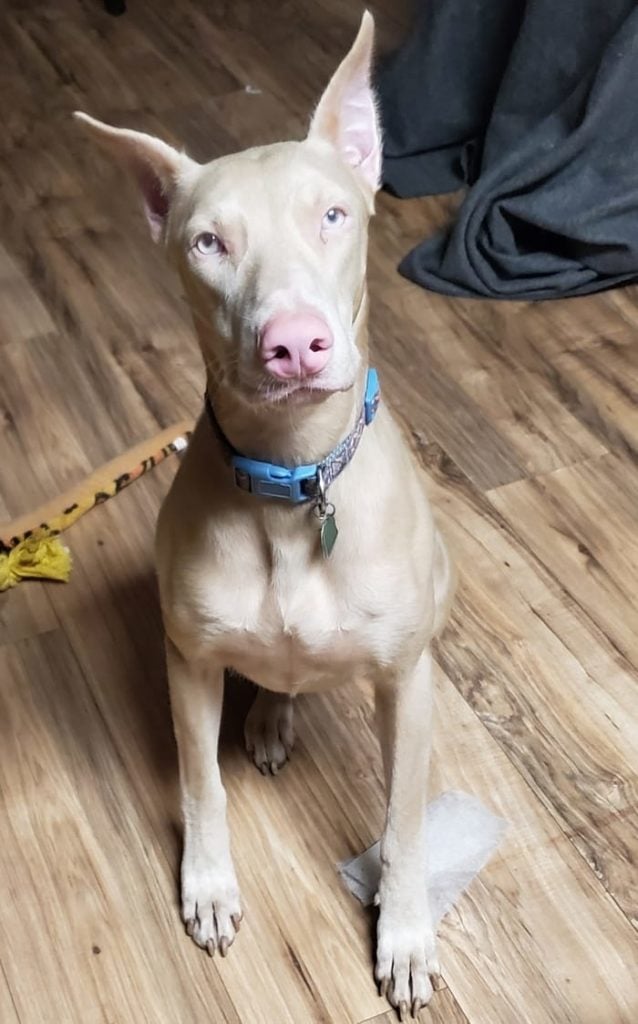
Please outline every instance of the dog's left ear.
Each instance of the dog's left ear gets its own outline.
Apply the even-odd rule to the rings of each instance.
[[[346,163],[354,167],[365,183],[374,193],[380,186],[382,152],[381,147],[381,135],[374,94],[370,82],[373,54],[374,32],[374,19],[369,11],[365,11],[355,42],[333,76],[319,103],[310,126],[309,138],[319,138],[330,142],[338,151]]]

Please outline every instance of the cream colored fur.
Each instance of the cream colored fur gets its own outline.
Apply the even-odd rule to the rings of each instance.
[[[233,668],[262,687],[246,724],[246,744],[259,767],[274,772],[283,766],[292,746],[294,696],[365,678],[374,686],[388,793],[388,808],[382,850],[376,977],[402,1014],[429,1001],[437,964],[425,882],[427,832],[425,820],[432,698],[431,640],[443,624],[451,592],[450,562],[433,520],[420,474],[387,406],[382,404],[351,463],[330,488],[340,535],[329,560],[320,555],[317,521],[311,509],[258,498],[238,490],[208,421],[202,418],[159,517],[157,559],[174,724],[178,742],[185,836],[182,869],[182,915],[196,944],[225,954],[239,927],[241,905],[226,822],[226,798],[216,758],[225,669]],[[151,137],[106,126],[80,115],[99,142],[130,168],[141,185],[153,234],[163,240],[184,282],[207,369],[207,386],[220,423],[236,449],[249,456],[292,465],[319,460],[352,429],[361,409],[368,354],[366,279],[367,224],[379,178],[380,140],[369,80],[373,30],[372,17],[365,15],[357,40],[325,92],[305,142],[276,144],[200,165]],[[335,336],[327,370],[304,387],[269,380],[255,356],[255,336],[273,313],[299,307],[319,309]],[[334,206],[345,213],[338,230],[326,225],[324,211]],[[210,233],[223,240],[223,252],[209,252]]]

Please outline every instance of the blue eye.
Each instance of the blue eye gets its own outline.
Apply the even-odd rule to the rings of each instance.
[[[322,228],[325,229],[333,228],[339,226],[345,222],[347,216],[344,210],[338,207],[331,207],[325,213],[322,220]]]
[[[226,250],[221,240],[214,234],[210,232],[203,232],[195,238],[194,246],[202,255],[218,255],[224,253]]]

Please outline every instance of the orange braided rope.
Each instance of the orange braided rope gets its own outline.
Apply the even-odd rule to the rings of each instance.
[[[61,543],[59,536],[90,509],[114,496],[157,465],[170,455],[186,449],[193,429],[193,422],[185,419],[133,447],[91,474],[79,484],[31,513],[0,526],[0,591],[9,589],[25,578],[41,578],[67,582],[71,571],[71,557],[67,547]]]

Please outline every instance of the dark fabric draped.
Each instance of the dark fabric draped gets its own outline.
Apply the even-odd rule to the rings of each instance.
[[[379,70],[378,85],[384,128],[384,188],[400,197],[427,195],[469,187],[452,230],[423,241],[400,264],[401,273],[425,287],[453,295],[537,299],[598,291],[638,277],[638,4],[624,0],[421,0],[415,27],[399,51]]]

